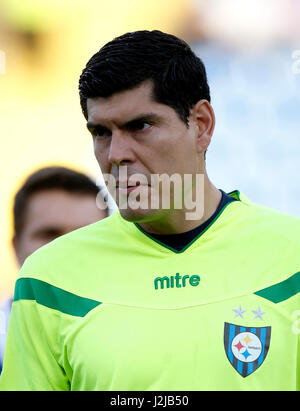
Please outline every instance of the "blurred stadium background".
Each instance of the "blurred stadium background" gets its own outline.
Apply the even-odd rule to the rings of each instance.
[[[228,191],[240,189],[253,201],[272,207],[284,212],[300,216],[299,169],[300,143],[300,0],[133,0],[105,1],[101,0],[0,0],[0,120],[1,156],[0,166],[1,180],[0,215],[1,236],[0,241],[0,298],[13,290],[17,269],[11,247],[12,225],[12,202],[15,191],[30,172],[42,166],[56,164],[68,166],[88,173],[100,182],[101,175],[93,155],[92,141],[85,127],[85,122],[81,114],[77,89],[79,75],[90,56],[109,40],[126,32],[143,29],[159,29],[179,36],[187,40],[206,65],[217,122],[213,141],[207,153],[207,165],[210,178],[216,186]]]

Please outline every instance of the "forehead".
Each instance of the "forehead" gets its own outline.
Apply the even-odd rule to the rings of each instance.
[[[125,122],[146,113],[156,113],[161,115],[174,111],[168,106],[154,101],[153,94],[153,85],[151,81],[147,81],[133,89],[122,91],[106,98],[102,97],[88,98],[87,101],[88,121],[94,124],[124,123]]]
[[[100,219],[100,210],[97,208],[95,199],[92,195],[75,193],[69,193],[65,191],[53,189],[54,190],[43,190],[32,195],[29,200],[25,217],[25,228],[32,230],[39,229],[44,226],[50,227],[51,226],[63,229],[73,228],[74,229],[94,222]]]

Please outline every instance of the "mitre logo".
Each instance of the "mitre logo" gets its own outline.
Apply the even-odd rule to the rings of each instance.
[[[170,276],[156,277],[154,280],[154,288],[155,290],[167,288],[183,288],[187,285],[194,286],[192,287],[198,286],[198,285],[200,281],[200,276],[198,275],[186,275],[182,276],[178,273],[177,272],[175,276]]]

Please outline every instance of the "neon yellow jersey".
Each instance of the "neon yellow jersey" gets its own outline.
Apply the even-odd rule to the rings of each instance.
[[[2,390],[175,390],[298,390],[300,385],[299,337],[300,327],[300,219],[251,203],[240,192],[232,192],[239,199],[224,207],[210,226],[179,253],[155,241],[134,224],[126,221],[117,212],[108,218],[63,236],[43,247],[26,260],[17,280],[2,374],[0,384]]]

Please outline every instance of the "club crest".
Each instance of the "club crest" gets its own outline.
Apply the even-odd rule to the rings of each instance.
[[[263,327],[245,327],[228,323],[224,323],[224,346],[227,357],[229,361],[234,368],[242,377],[246,377],[258,369],[265,359],[269,350],[271,333],[271,326]]]

